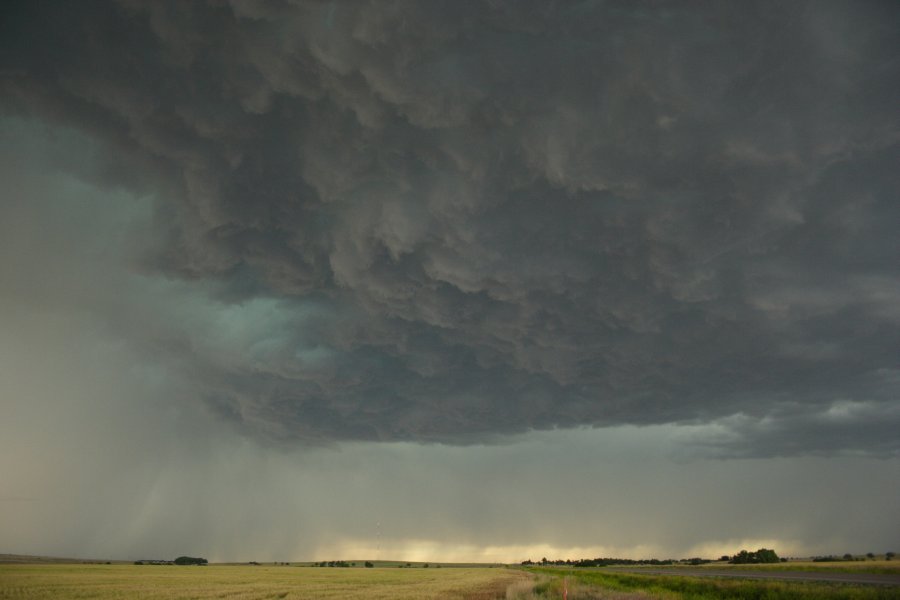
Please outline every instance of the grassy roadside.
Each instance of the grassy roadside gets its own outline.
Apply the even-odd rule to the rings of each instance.
[[[642,595],[630,597],[694,600],[730,599],[753,600],[802,600],[806,599],[849,600],[889,600],[897,598],[897,587],[866,586],[840,583],[831,583],[703,578],[673,575],[668,576],[616,573],[593,570],[548,568],[528,568],[530,572],[560,581],[564,578],[578,585],[578,594],[568,594],[571,600],[606,597],[603,593],[638,593]],[[536,593],[535,598],[555,596]]]

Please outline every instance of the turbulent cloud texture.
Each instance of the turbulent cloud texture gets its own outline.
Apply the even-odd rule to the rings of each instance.
[[[152,218],[120,241],[135,254],[129,283],[97,276],[95,286],[131,290],[136,300],[105,323],[158,364],[185,377],[208,406],[261,440],[315,444],[351,440],[475,443],[539,428],[680,423],[690,443],[722,456],[856,453],[895,457],[900,449],[900,235],[898,5],[891,2],[608,3],[604,2],[20,2],[4,7],[1,87],[5,112],[79,130],[99,144],[89,159],[74,148],[57,162],[97,189],[123,189],[152,203]]]

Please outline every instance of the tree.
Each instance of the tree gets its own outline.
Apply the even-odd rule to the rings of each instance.
[[[748,564],[771,563],[776,563],[780,560],[774,550],[762,548],[754,552],[749,552],[745,550],[741,550],[738,554],[734,555],[729,562],[733,564]]]
[[[209,563],[205,558],[184,556],[180,556],[174,560],[174,564],[179,565],[205,565]]]
[[[369,561],[365,561],[364,565],[366,569],[367,568],[373,568],[374,566],[374,564],[373,563]]]

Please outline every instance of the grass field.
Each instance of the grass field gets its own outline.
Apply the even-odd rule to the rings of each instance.
[[[887,574],[900,574],[900,560],[876,560],[858,561],[816,562],[809,560],[793,560],[789,562],[762,564],[742,564],[736,565],[718,561],[694,566],[685,564],[665,565],[629,565],[628,569],[667,570],[675,570],[688,568],[697,569],[747,571],[837,572]]]
[[[719,598],[741,600],[803,600],[807,599],[842,600],[892,600],[898,597],[898,587],[783,581],[704,578],[670,575],[665,576],[607,572],[601,569],[528,568],[529,571],[549,579],[539,583],[529,598],[561,598],[562,581],[568,581],[569,600],[604,598],[654,598],[670,600],[710,600]]]
[[[699,568],[730,569],[742,570],[775,571],[838,572],[869,573],[891,573],[900,574],[900,561],[894,560],[841,561],[835,562],[816,562],[803,560],[782,563],[735,565],[717,562],[699,566]]]
[[[490,600],[506,597],[507,588],[532,577],[521,571],[494,568],[388,569],[291,567],[287,566],[163,566],[43,564],[38,565],[0,564],[0,599],[94,599],[99,600],[129,598],[176,600],[226,598],[232,600],[252,600],[275,599],[299,600],[336,598],[355,600]]]
[[[703,600],[719,598],[781,600],[819,599],[884,600],[898,597],[897,587],[801,582],[746,580],[613,572],[602,569],[531,568],[527,570],[495,568],[327,568],[300,566],[215,565],[203,567],[111,564],[0,564],[0,599],[89,599],[104,600],[118,598],[177,600],[221,598],[239,600],[286,599],[415,600],[530,600],[562,598],[565,588],[568,600]],[[876,572],[884,566],[869,564]]]

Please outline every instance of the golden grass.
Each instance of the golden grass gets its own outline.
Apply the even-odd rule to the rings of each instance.
[[[274,599],[298,600],[335,598],[354,600],[488,600],[505,597],[505,588],[529,576],[521,571],[493,568],[402,569],[324,568],[277,566],[209,566],[205,567],[134,565],[43,565],[0,565],[0,599],[92,599],[135,598],[159,600],[217,599],[242,600]]]

